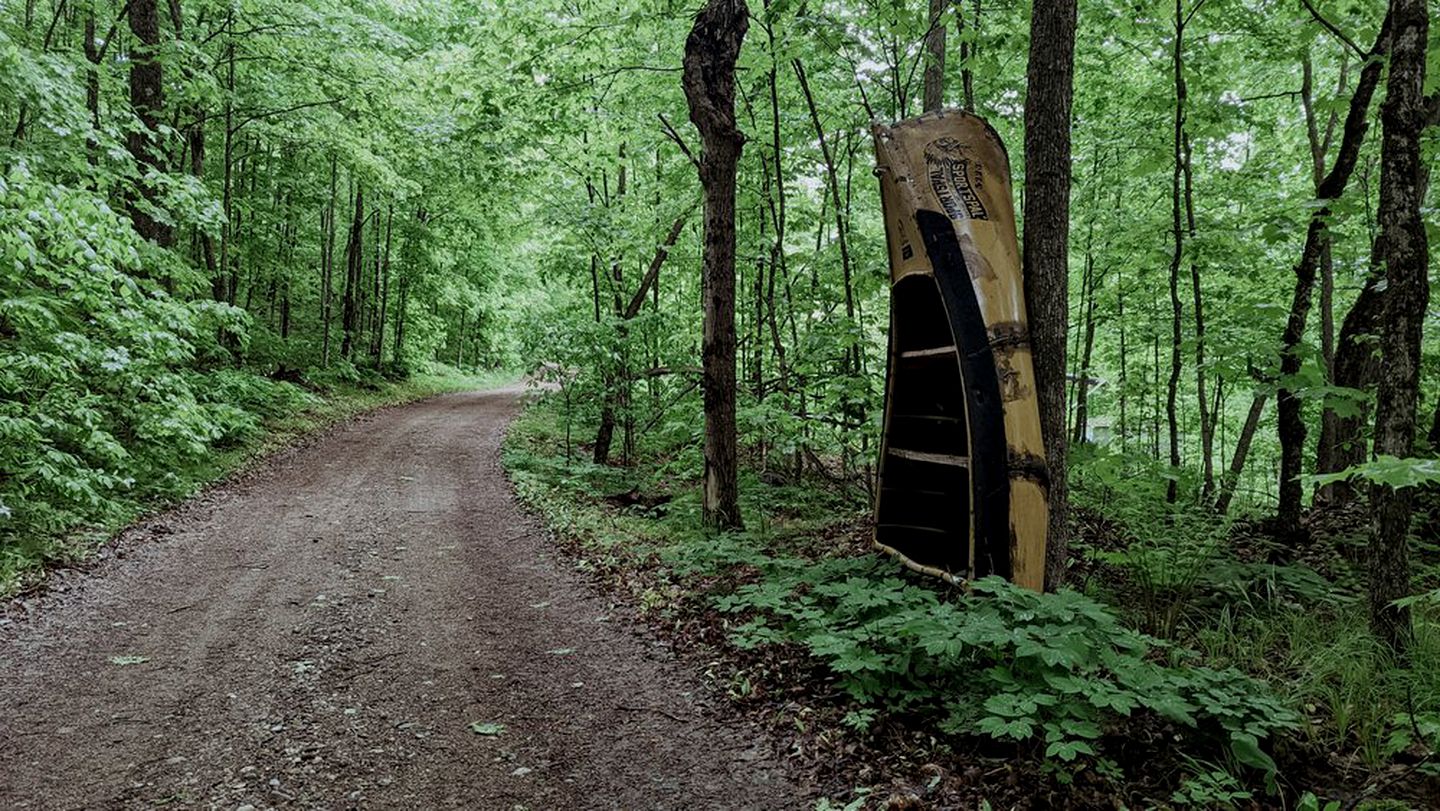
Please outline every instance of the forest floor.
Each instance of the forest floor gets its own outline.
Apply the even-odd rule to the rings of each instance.
[[[513,389],[446,395],[364,416],[312,438],[174,510],[136,525],[116,539],[93,567],[55,572],[43,592],[0,606],[0,808],[64,809],[177,806],[358,808],[795,807],[799,796],[768,734],[729,714],[664,642],[648,635],[583,581],[516,506],[497,455],[504,428],[520,407],[522,391]]]

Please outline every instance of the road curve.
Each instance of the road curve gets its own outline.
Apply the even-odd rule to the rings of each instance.
[[[498,446],[522,394],[512,389],[447,395],[371,414],[275,457],[260,469],[130,531],[104,562],[85,573],[61,573],[48,596],[0,607],[0,809],[75,809],[175,807],[356,809],[791,808],[801,804],[763,734],[709,709],[702,685],[659,644],[627,624],[548,549],[537,526],[517,509],[499,464]]]

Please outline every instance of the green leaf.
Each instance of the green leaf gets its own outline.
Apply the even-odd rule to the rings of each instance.
[[[1268,775],[1272,775],[1276,772],[1277,767],[1273,759],[1261,749],[1257,738],[1251,734],[1240,732],[1236,732],[1231,734],[1230,750],[1239,762],[1245,765],[1262,770]]]

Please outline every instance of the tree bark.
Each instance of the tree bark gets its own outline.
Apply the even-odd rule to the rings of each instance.
[[[230,287],[230,254],[233,232],[233,197],[234,151],[233,103],[235,80],[235,53],[233,35],[227,36],[227,73],[223,120],[224,135],[222,150],[222,209],[224,217],[221,227],[219,259],[216,268],[216,279],[212,280],[216,300],[224,302],[233,301],[234,294]],[[233,11],[227,16],[225,27],[227,32],[232,31]]]
[[[1376,404],[1374,454],[1404,458],[1412,455],[1416,433],[1422,333],[1429,297],[1427,233],[1420,211],[1423,193],[1420,184],[1421,156],[1420,135],[1426,119],[1424,88],[1429,19],[1426,0],[1391,0],[1393,35],[1386,99],[1382,106],[1381,188],[1378,215],[1385,262],[1388,300],[1380,338],[1385,374],[1380,378]],[[1372,530],[1369,554],[1369,592],[1372,629],[1395,651],[1404,653],[1413,634],[1409,611],[1393,604],[1410,593],[1407,539],[1413,506],[1414,488],[1394,488],[1373,482],[1370,487]]]
[[[945,9],[950,0],[929,0],[928,29],[925,38],[926,59],[923,80],[923,109],[927,112],[939,110],[943,106],[944,88],[944,75],[946,48],[946,29],[943,18]]]
[[[1187,20],[1182,0],[1176,0],[1174,8],[1174,36],[1172,54],[1173,81],[1176,95],[1173,113],[1173,160],[1171,196],[1173,250],[1168,274],[1171,309],[1171,347],[1170,370],[1166,392],[1166,407],[1171,475],[1167,482],[1166,503],[1174,504],[1178,498],[1178,474],[1181,463],[1178,417],[1178,391],[1182,368],[1181,352],[1183,311],[1179,293],[1179,274],[1185,251],[1185,230],[1182,215],[1182,178],[1185,172],[1185,158],[1184,154],[1187,87],[1184,78],[1183,47]]]
[[[748,8],[743,0],[709,0],[697,16],[686,42],[682,82],[693,124],[700,133],[702,148],[698,171],[704,192],[703,287],[704,318],[702,344],[704,408],[705,412],[703,518],[705,525],[721,529],[739,528],[742,524],[739,506],[736,424],[735,321],[735,205],[737,164],[745,141],[735,121],[735,66],[748,25]]]
[[[1250,450],[1268,395],[1263,392],[1257,392],[1252,401],[1247,417],[1237,441],[1236,449],[1231,459],[1229,470],[1222,478],[1215,504],[1215,510],[1220,515],[1226,515],[1230,507]]]
[[[1219,406],[1212,408],[1207,396],[1206,357],[1206,327],[1204,315],[1204,303],[1200,264],[1192,247],[1189,262],[1195,333],[1195,370],[1198,414],[1200,423],[1202,467],[1202,499],[1210,499],[1215,485],[1214,472],[1215,425]],[[1194,243],[1197,233],[1193,191],[1193,155],[1188,133],[1184,133],[1183,148],[1184,197],[1188,237]],[[1217,380],[1216,393],[1218,399],[1220,384]]]
[[[841,259],[846,312],[846,316],[853,325],[856,315],[856,302],[853,294],[852,265],[849,249],[848,231],[836,167],[802,62],[797,58],[793,63],[821,150],[831,197]],[[859,345],[855,344],[846,352],[846,373],[857,374],[860,368]]]
[[[321,255],[321,299],[320,303],[322,326],[322,367],[328,367],[330,360],[333,308],[335,221],[338,175],[337,157],[332,154],[330,162],[330,188],[327,206],[322,210],[321,223]]]
[[[380,275],[379,306],[377,321],[373,337],[372,356],[377,367],[381,364],[383,355],[384,335],[388,306],[390,283],[391,249],[393,228],[393,202],[387,206],[385,226],[384,230],[385,236]]]
[[[633,419],[629,416],[630,378],[628,359],[628,331],[623,323],[617,326],[618,350],[613,362],[607,361],[603,370],[604,388],[601,416],[593,449],[592,462],[598,465],[608,464],[616,425],[617,411],[625,412],[627,429],[625,439],[623,461],[628,464],[633,448]],[[609,278],[612,314],[618,319],[624,320],[624,304],[622,300],[623,278],[623,254],[612,258]],[[603,181],[606,185],[605,204],[607,208],[623,201],[628,189],[628,168],[626,162],[626,145],[622,142],[619,147],[616,195],[612,199],[608,193],[608,181]]]
[[[1091,384],[1091,366],[1096,333],[1096,321],[1095,317],[1097,290],[1100,281],[1095,274],[1093,254],[1087,249],[1085,276],[1082,284],[1085,289],[1083,339],[1076,383],[1074,426],[1072,441],[1076,445],[1086,442],[1088,433],[1089,391]]]
[[[173,229],[144,209],[158,204],[159,191],[155,183],[145,177],[148,173],[161,171],[160,150],[158,146],[160,119],[164,104],[164,90],[161,64],[159,60],[160,26],[157,0],[131,0],[129,7],[129,25],[135,41],[131,46],[129,81],[130,102],[142,126],[128,135],[127,145],[136,162],[141,178],[137,184],[141,201],[131,200],[130,215],[137,232],[146,239],[168,247],[173,241]]]
[[[360,285],[363,266],[363,234],[364,214],[363,187],[357,182],[354,198],[354,214],[347,244],[347,272],[342,303],[342,334],[341,355],[347,360],[351,360],[356,343],[359,315],[356,297]]]
[[[1282,336],[1280,388],[1277,394],[1278,436],[1281,447],[1281,459],[1277,524],[1293,531],[1300,527],[1303,489],[1300,481],[1306,433],[1301,401],[1291,387],[1302,366],[1300,349],[1323,247],[1327,241],[1327,221],[1331,214],[1331,203],[1342,194],[1354,169],[1368,125],[1368,110],[1385,61],[1379,58],[1388,51],[1392,18],[1387,14],[1367,62],[1361,72],[1346,115],[1339,151],[1332,167],[1317,189],[1317,197],[1322,203],[1311,216],[1301,257],[1295,268],[1295,286],[1286,326]]]
[[[620,321],[619,330],[623,341],[627,333],[626,322],[635,318],[643,307],[647,294],[657,286],[660,270],[683,229],[688,213],[675,218],[663,242],[657,247],[638,288],[625,306],[620,306],[619,287],[616,288],[616,314]],[[592,460],[595,464],[607,464],[615,426],[615,403],[607,396],[603,408]],[[626,443],[631,446],[626,451],[627,462],[633,451],[633,437]],[[630,377],[627,369],[624,384],[630,386]],[[620,404],[628,408],[628,394]],[[630,431],[633,435],[633,426]]]
[[[1049,471],[1049,528],[1046,559],[1046,588],[1057,588],[1063,580],[1068,554],[1067,439],[1065,431],[1066,334],[1068,327],[1068,243],[1071,147],[1070,133],[1077,9],[1076,0],[1056,0],[1035,5],[1032,15],[1025,110],[1025,153],[1023,266],[1041,420]]]
[[[1332,385],[1368,393],[1376,386],[1382,369],[1378,346],[1378,337],[1386,304],[1383,233],[1372,244],[1367,278],[1360,294],[1343,320],[1333,363]],[[1365,462],[1370,452],[1364,433],[1370,412],[1368,403],[1362,402],[1350,413],[1341,414],[1329,409],[1325,412],[1320,447],[1317,451],[1316,468],[1317,473],[1335,473]],[[1352,482],[1340,481],[1323,486],[1316,494],[1317,501],[1333,507],[1349,504],[1360,494]],[[1429,185],[1430,168],[1422,165],[1419,177],[1419,195],[1423,200]]]
[[[1432,455],[1440,455],[1440,397],[1436,397],[1437,400],[1432,419],[1432,423],[1427,436],[1427,441]]]
[[[961,84],[964,108],[967,112],[974,113],[975,107],[973,72],[972,64],[977,52],[975,41],[978,37],[981,11],[980,0],[975,0],[972,20],[969,24],[970,34],[966,33],[967,24],[965,18],[962,0],[956,0],[957,33],[960,37]]]

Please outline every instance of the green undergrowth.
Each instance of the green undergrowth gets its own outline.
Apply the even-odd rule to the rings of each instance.
[[[513,377],[507,374],[474,375],[435,363],[413,374],[388,376],[342,364],[327,370],[314,370],[293,382],[275,380],[243,369],[186,370],[160,375],[137,375],[130,383],[147,391],[144,401],[117,400],[110,392],[89,390],[77,375],[73,395],[49,398],[42,409],[0,414],[0,427],[14,443],[2,455],[14,458],[13,475],[0,477],[0,597],[11,595],[42,581],[48,567],[84,560],[120,529],[144,515],[188,497],[207,485],[304,435],[333,425],[360,413],[445,392],[482,388]]]
[[[1164,506],[1165,476],[1146,474],[1153,462],[1084,448],[1074,455],[1072,497],[1088,516],[1071,549],[1082,562],[1087,590],[1118,609],[1134,626],[1196,651],[1212,666],[1237,669],[1260,680],[1304,721],[1284,738],[1281,778],[1337,796],[1352,795],[1358,782],[1376,803],[1390,790],[1403,808],[1416,796],[1434,796],[1440,771],[1435,755],[1440,743],[1440,607],[1432,591],[1412,601],[1415,636],[1406,662],[1397,661],[1369,630],[1363,566],[1368,517],[1362,513],[1317,531],[1303,547],[1276,541],[1245,516],[1229,521],[1193,503]],[[1433,589],[1440,580],[1440,555],[1434,540],[1411,539],[1416,589]]]
[[[668,464],[683,452],[641,448],[644,464],[628,468],[594,466],[574,452],[566,460],[562,423],[544,402],[514,423],[506,445],[505,461],[522,499],[579,550],[581,567],[643,572],[627,582],[644,611],[690,608],[717,612],[732,645],[751,652],[771,646],[802,647],[842,691],[849,707],[841,722],[861,737],[882,721],[919,725],[962,749],[978,747],[1021,752],[1064,785],[1086,772],[1089,782],[1125,783],[1147,765],[1121,753],[1130,730],[1153,729],[1156,738],[1179,741],[1173,762],[1189,763],[1190,778],[1165,800],[1181,804],[1222,791],[1246,797],[1277,791],[1278,768],[1271,754],[1276,739],[1297,734],[1302,716],[1269,686],[1234,667],[1212,667],[1193,649],[1134,630],[1114,608],[1074,590],[1039,596],[994,578],[977,582],[969,593],[913,575],[859,543],[866,506],[811,481],[801,486],[768,484],[774,477],[742,476],[742,505],[747,531],[716,536],[701,530],[697,488]]]

